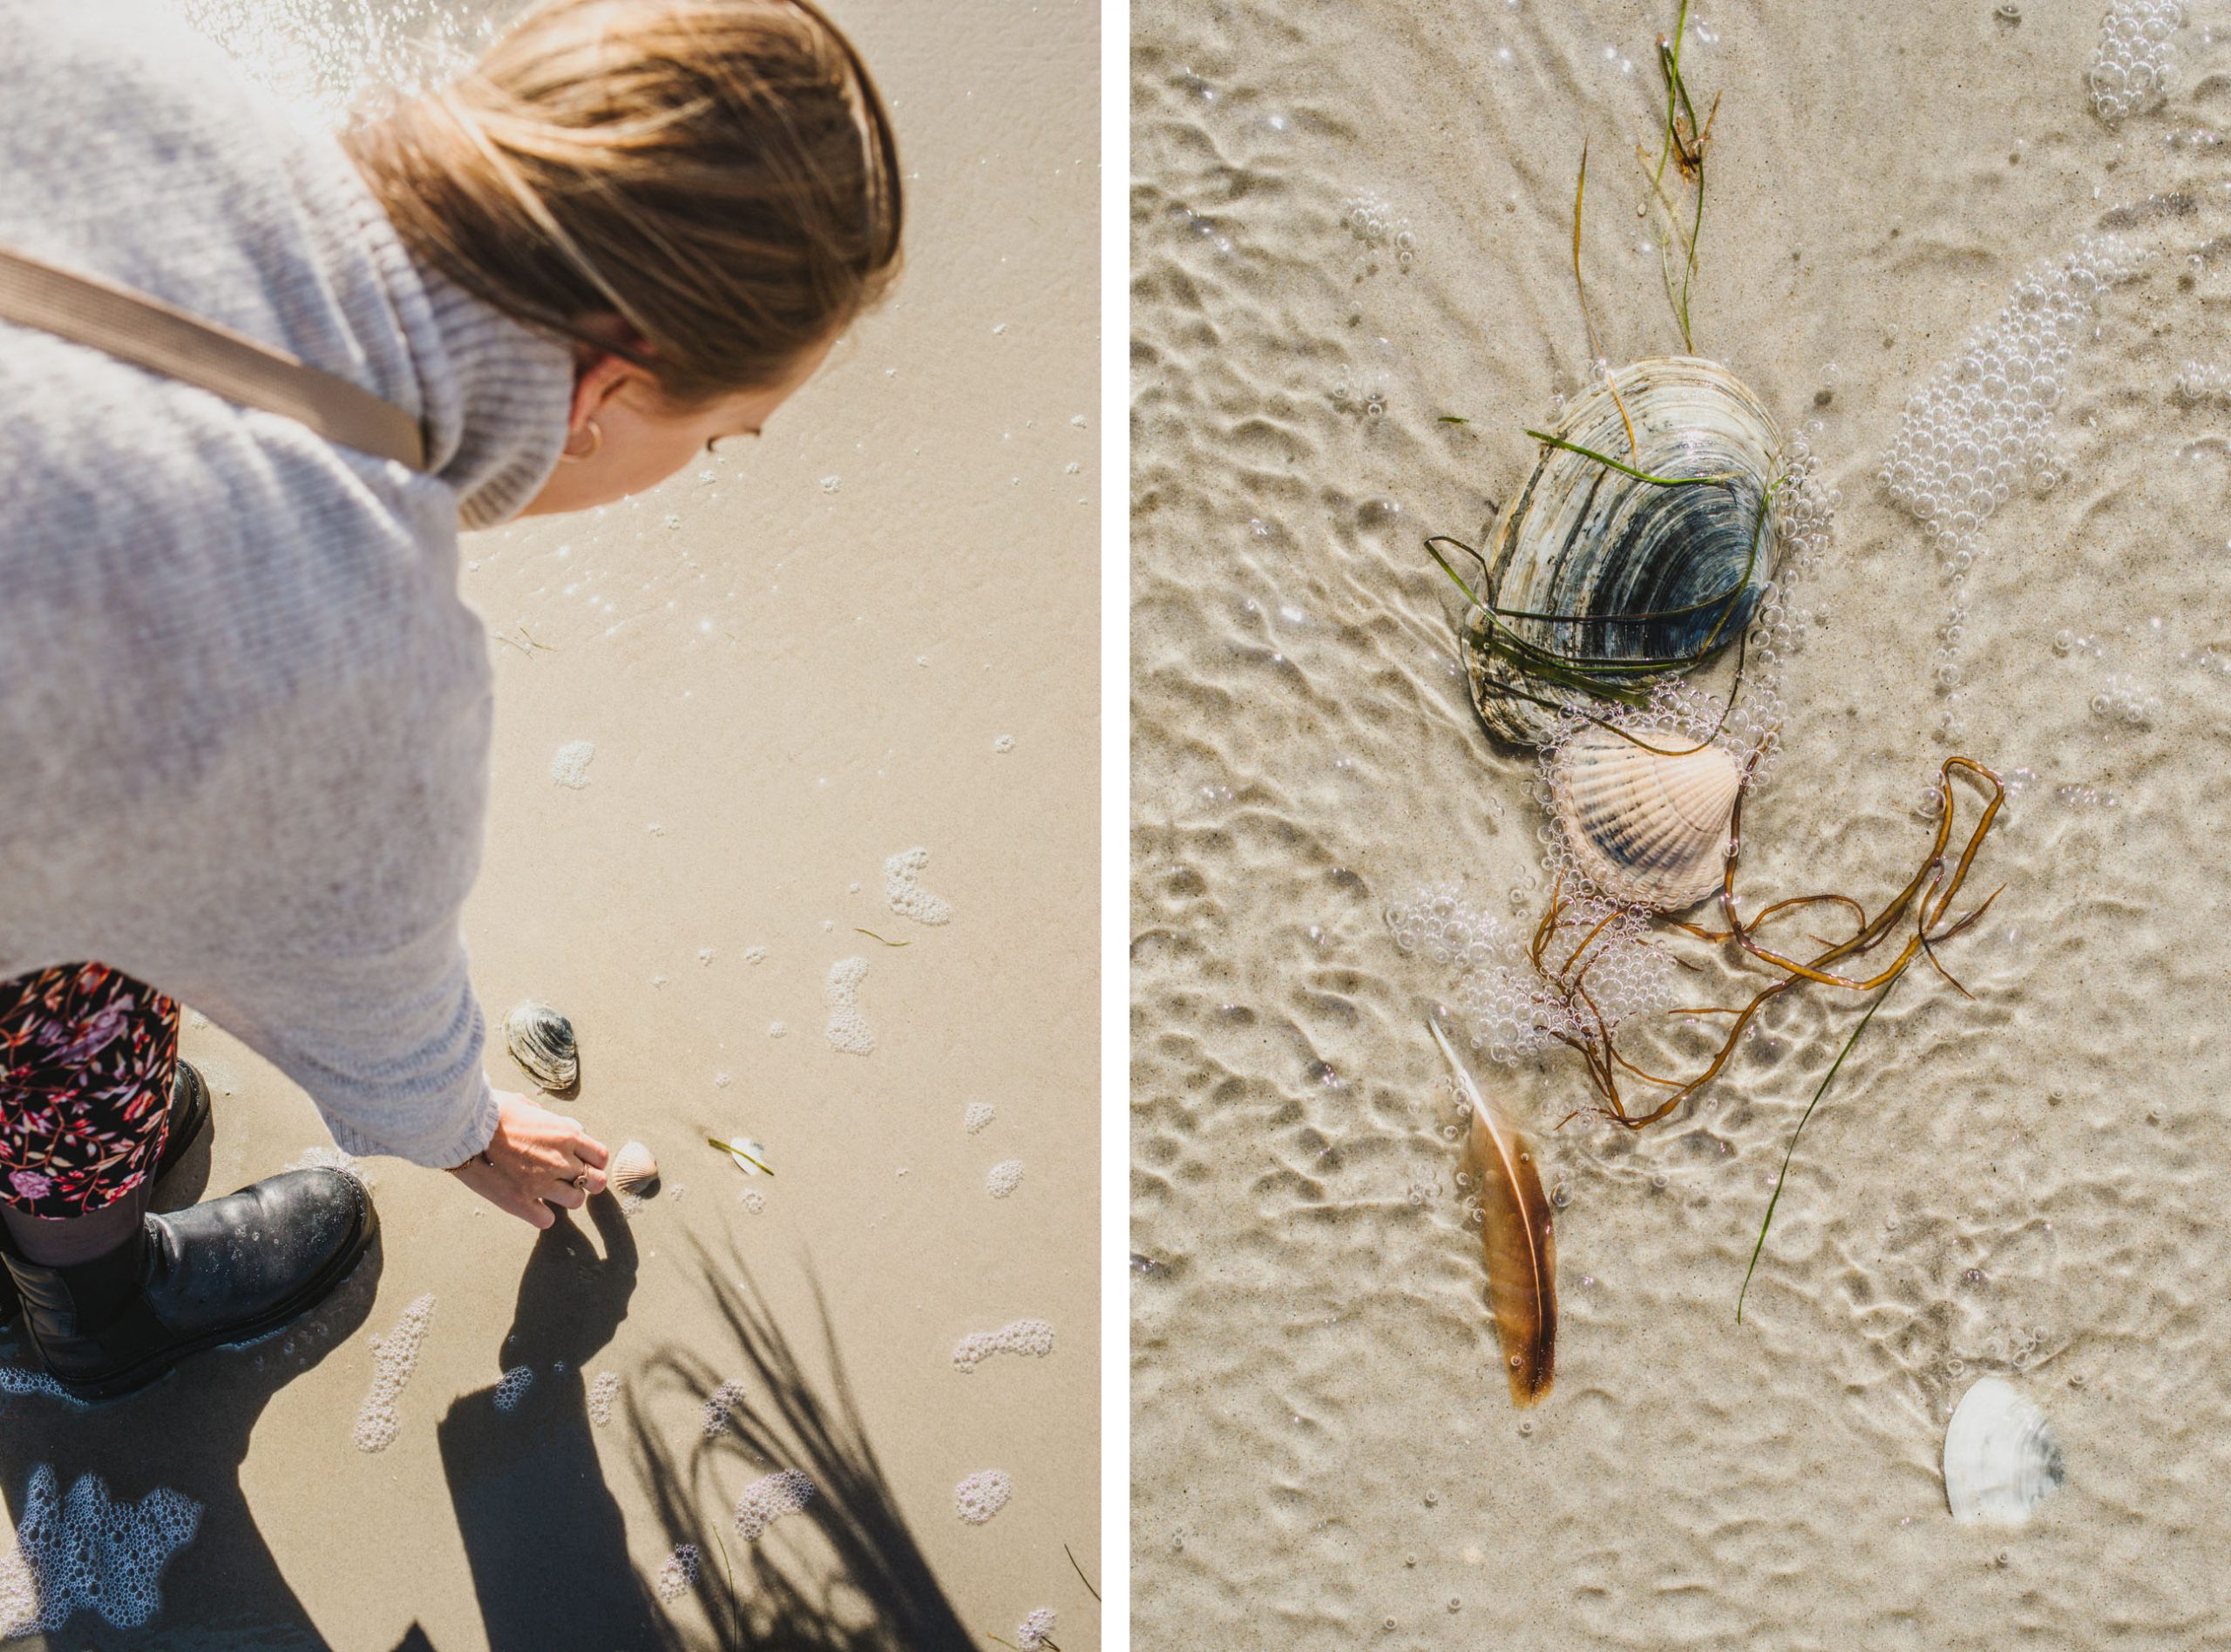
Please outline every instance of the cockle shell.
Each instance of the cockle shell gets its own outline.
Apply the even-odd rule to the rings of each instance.
[[[607,1185],[614,1194],[623,1196],[642,1196],[659,1178],[659,1168],[653,1154],[644,1143],[629,1140],[610,1156],[607,1168]]]
[[[2065,1472],[2061,1449],[2042,1411],[2001,1378],[1985,1376],[1969,1389],[1952,1415],[1944,1442],[1943,1470],[1948,1505],[1956,1521],[2023,1521],[2043,1499],[2064,1482]]]
[[[567,1018],[549,1005],[529,999],[515,1008],[505,1019],[506,1043],[512,1055],[540,1087],[555,1093],[568,1091],[579,1079],[579,1053],[573,1028]]]
[[[1668,486],[1629,477],[1580,453],[1544,444],[1526,482],[1501,518],[1487,553],[1488,590],[1507,637],[1559,656],[1604,662],[1671,662],[1715,652],[1740,637],[1777,559],[1777,533],[1764,514],[1770,490],[1784,467],[1782,439],[1758,398],[1723,367],[1695,357],[1638,360],[1584,392],[1550,434],[1654,477],[1727,476],[1727,484]],[[1486,646],[1492,636],[1484,610],[1475,606],[1465,619],[1466,660],[1475,704],[1493,731],[1518,743],[1540,745],[1556,728],[1558,710],[1513,696],[1514,687],[1546,699],[1578,698],[1577,693],[1519,676],[1508,658]],[[1666,672],[1613,678],[1621,685],[1643,685]]]
[[[1572,858],[1585,878],[1610,900],[1663,911],[1681,911],[1709,897],[1722,884],[1733,810],[1743,782],[1737,759],[1720,745],[1695,743],[1678,735],[1640,735],[1655,751],[1600,725],[1586,725],[1573,734],[1554,755],[1548,768],[1552,809]]]

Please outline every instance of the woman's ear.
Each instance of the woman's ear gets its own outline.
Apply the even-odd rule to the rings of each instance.
[[[577,364],[576,381],[569,416],[568,430],[579,432],[631,376],[639,375],[642,370],[619,355],[608,352],[587,354]]]

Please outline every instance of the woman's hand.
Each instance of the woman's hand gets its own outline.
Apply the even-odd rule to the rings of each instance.
[[[556,1219],[551,1205],[579,1209],[590,1195],[605,1190],[607,1151],[572,1118],[554,1114],[522,1094],[497,1093],[500,1118],[485,1153],[449,1171],[471,1189],[501,1209],[539,1229],[548,1229]]]

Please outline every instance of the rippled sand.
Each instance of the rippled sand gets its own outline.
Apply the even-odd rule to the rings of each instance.
[[[53,1465],[60,1493],[97,1473],[120,1509],[166,1486],[203,1507],[197,1532],[163,1569],[161,1611],[135,1636],[81,1611],[52,1645],[389,1649],[731,1646],[729,1578],[770,1646],[923,1644],[906,1634],[843,1639],[872,1595],[921,1590],[890,1522],[900,1521],[965,1627],[1002,1634],[1051,1605],[1065,1649],[1099,1645],[1098,1615],[1061,1543],[1099,1577],[1098,1234],[1095,1100],[1096,691],[1097,407],[1095,10],[834,4],[891,98],[909,174],[910,263],[891,306],[867,320],[767,431],[630,504],[467,538],[461,587],[492,633],[498,706],[487,859],[465,924],[491,1019],[531,994],[562,1007],[580,1028],[584,1078],[570,1109],[611,1146],[640,1137],[660,1158],[664,1188],[627,1222],[611,1210],[559,1247],[434,1173],[374,1159],[383,1250],[332,1303],[277,1339],[202,1359],[131,1402],[80,1412],[32,1391],[0,1399],[0,1486],[18,1517],[36,1466]],[[469,45],[503,4],[180,0],[319,119],[358,81],[411,70],[411,37]],[[209,1194],[270,1175],[327,1140],[304,1096],[205,1025],[184,1038],[216,1092]],[[849,1479],[803,1459],[720,1308],[747,1271],[798,1361],[805,1403],[844,1432],[821,1316],[858,1405]],[[858,999],[874,1050],[840,1054],[821,1037],[832,963],[872,954]],[[1054,1353],[955,1370],[958,1339],[1026,1316],[1058,1328]],[[815,1479],[813,1501],[747,1543],[735,1510],[753,1483],[797,1467]],[[919,845],[951,922],[932,928],[892,909],[885,863]],[[991,1465],[1012,1477],[1013,1503],[986,1528],[955,1517],[955,1482]],[[705,1136],[756,1137],[776,1175],[748,1180]],[[984,1196],[987,1169],[1019,1154],[1032,1177],[1004,1202]],[[742,1385],[719,1441],[703,1440],[704,1402],[724,1379]],[[578,789],[553,780],[553,754],[591,741]],[[525,1086],[498,1042],[488,1064],[499,1085]],[[997,1120],[973,1138],[963,1120],[980,1103]]]
[[[1735,1298],[1791,1127],[1858,1012],[1849,995],[1801,994],[1693,1107],[1638,1135],[1567,1115],[1588,1093],[1573,1058],[1475,1067],[1533,1128],[1558,1214],[1563,1323],[1556,1392],[1532,1413],[1511,1409],[1453,1177],[1449,1097],[1423,1018],[1458,992],[1449,971],[1396,949],[1386,910],[1448,878],[1516,930],[1544,900],[1531,760],[1488,744],[1455,667],[1446,582],[1419,548],[1427,532],[1471,536],[1531,461],[1522,430],[1583,388],[1588,351],[1570,274],[1574,167],[1591,139],[1585,262],[1597,324],[1615,361],[1678,349],[1634,153],[1664,115],[1652,47],[1672,4],[1140,3],[1134,14],[1134,1631],[1155,1647],[2189,1646],[2231,1634],[2224,1224],[2225,772],[2229,403],[2186,364],[2221,359],[2231,54],[2202,7],[2168,41],[2169,98],[2110,129],[2085,84],[2103,30],[2099,0],[2004,7],[1699,6],[1684,51],[1692,85],[1721,93],[1693,314],[1695,344],[1753,383],[1840,490],[1836,541],[1790,595],[1809,623],[1783,668],[1784,753],[1746,811],[1745,886],[1754,898],[1831,888],[1879,904],[1927,852],[1922,783],[1956,748],[2000,768],[2015,793],[1970,888],[2006,887],[1984,924],[1944,949],[1974,1003],[1923,971],[1891,997],[1807,1127],[1739,1329]],[[2112,232],[2142,261],[2077,339],[2045,437],[2062,477],[2043,494],[2020,482],[1977,533],[1963,580],[1876,477],[1909,396],[2009,302],[2024,270]],[[2001,1373],[2045,1409],[2065,1446],[2068,1483],[2021,1529],[1953,1526],[1937,1468],[1950,1409],[1978,1374]],[[1694,944],[1686,1003],[1726,1002],[1737,975]]]

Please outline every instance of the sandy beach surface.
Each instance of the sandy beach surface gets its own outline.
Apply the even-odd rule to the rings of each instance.
[[[923,1644],[946,1622],[981,1645],[1050,1607],[1063,1649],[1099,1645],[1097,1608],[1063,1548],[1099,1581],[1095,825],[1097,818],[1096,7],[837,3],[892,106],[908,173],[910,265],[897,291],[767,432],[625,504],[468,538],[461,586],[490,629],[498,705],[486,866],[465,917],[478,986],[492,1019],[531,995],[572,1016],[585,1054],[575,1113],[612,1147],[637,1137],[657,1154],[663,1188],[628,1217],[610,1200],[554,1239],[503,1217],[437,1173],[369,1160],[384,1243],[342,1296],[288,1334],[205,1358],[130,1403],[85,1412],[9,1381],[0,1479],[26,1542],[0,1572],[9,1622],[98,1587],[120,1628],[81,1597],[54,1647],[701,1648],[743,1643],[860,1648]],[[312,116],[357,83],[471,44],[492,16],[468,8],[187,5]],[[331,1148],[308,1100],[205,1022],[184,1039],[216,1092],[214,1144],[164,1202],[226,1190]],[[704,1143],[708,1134],[756,1137],[776,1175],[751,1179]],[[71,1570],[64,1551],[99,1527],[98,1575]],[[526,1087],[497,1041],[488,1067],[499,1087]]]
[[[1739,1327],[1736,1298],[1795,1123],[1867,1000],[1832,988],[1791,994],[1692,1106],[1636,1134],[1574,1112],[1590,1093],[1570,1052],[1496,1059],[1492,998],[1446,947],[1401,949],[1393,924],[1439,890],[1448,935],[1494,968],[1548,900],[1534,761],[1482,732],[1453,648],[1454,592],[1420,547],[1431,532],[1468,538],[1524,477],[1539,429],[1592,377],[1571,268],[1576,167],[1590,142],[1583,267],[1604,353],[1615,363],[1680,349],[1650,178],[1665,112],[1655,47],[1674,4],[1143,3],[1134,10],[1133,1527],[1136,1637],[1153,1647],[2192,1647],[2231,1634],[2226,1195],[2224,751],[2231,694],[2223,306],[2231,300],[2231,52],[2221,10],[2060,0],[1890,8],[1699,3],[1682,44],[1699,114],[1719,96],[1691,317],[1696,352],[1726,363],[1809,448],[1834,532],[1783,595],[1781,753],[1746,805],[1746,901],[1837,890],[1876,908],[1928,855],[1927,782],[1956,751],[2005,775],[2010,799],[1968,887],[1997,903],[1941,955],[1974,999],[1920,968],[1884,1004],[1803,1134]],[[1463,1018],[1474,1072],[1530,1129],[1557,1209],[1562,1318],[1555,1391],[1534,1411],[1513,1409],[1458,1186],[1454,1101],[1425,1019],[1436,1003]],[[1954,1524],[1939,1469],[1950,1412],[1987,1374],[2041,1406],[2062,1445],[2066,1481],[2020,1527]],[[1696,940],[1674,942],[1673,1003],[1712,1005],[1769,978]]]

